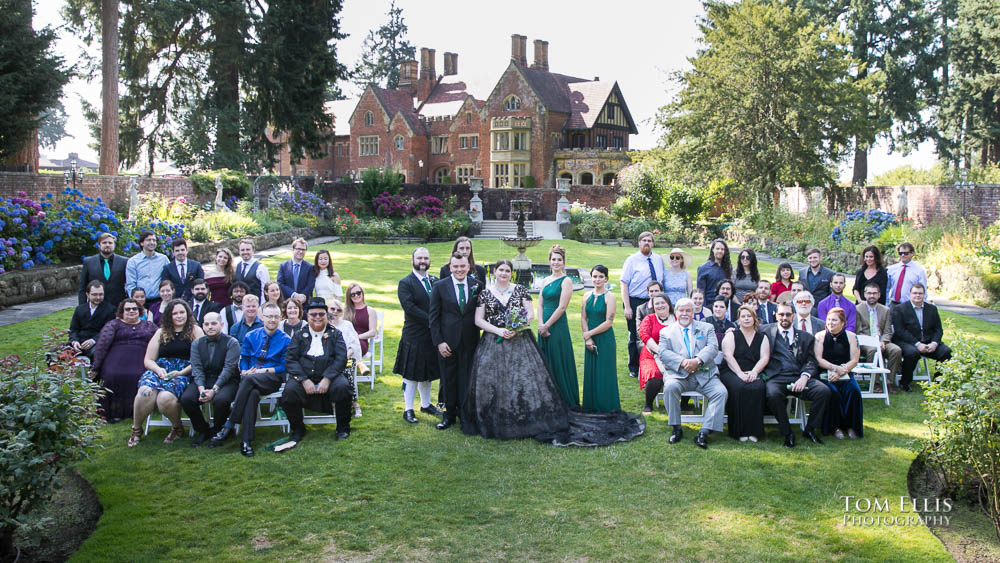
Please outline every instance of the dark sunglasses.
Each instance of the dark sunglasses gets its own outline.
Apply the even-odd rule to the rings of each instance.
[[[909,255],[913,253],[909,251],[900,251],[897,253],[901,256]]]
[[[352,297],[356,296],[360,296],[363,295],[363,292],[359,291],[354,291],[356,292],[351,292],[349,295]]]
[[[308,313],[308,317],[312,317],[316,318],[326,316],[326,312],[312,312]]]
[[[127,307],[122,309],[125,312],[138,312],[139,310],[139,308],[135,307]]]

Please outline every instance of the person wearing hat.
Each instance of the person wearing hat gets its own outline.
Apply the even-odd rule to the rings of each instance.
[[[682,299],[690,296],[693,285],[692,279],[687,267],[692,263],[692,259],[690,255],[679,248],[674,247],[669,253],[667,264],[669,268],[664,275],[664,280],[663,290],[670,299],[671,303],[677,303]]]
[[[631,377],[638,377],[639,364],[639,353],[642,346],[637,333],[637,321],[636,310],[642,305],[649,301],[648,284],[654,280],[659,282],[663,285],[665,267],[662,256],[653,253],[654,240],[652,232],[644,232],[639,235],[638,240],[639,251],[627,258],[624,263],[621,276],[621,293],[624,312],[629,333],[628,348],[629,357],[628,368]]]
[[[286,357],[287,380],[279,403],[284,410],[291,428],[291,442],[301,442],[306,432],[303,409],[336,415],[336,440],[349,438],[352,400],[352,386],[345,374],[347,350],[342,332],[328,324],[326,300],[313,296],[306,307],[308,327],[297,332],[289,345]]]

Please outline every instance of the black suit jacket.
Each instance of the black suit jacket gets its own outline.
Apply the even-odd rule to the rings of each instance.
[[[323,378],[332,380],[341,375],[346,366],[347,352],[345,341],[341,332],[336,328],[327,326],[324,333],[323,342],[324,352],[322,356],[312,357],[307,354],[312,341],[311,331],[306,327],[296,332],[288,346],[285,357],[285,361],[288,377],[300,382],[308,379],[317,383]]]
[[[450,277],[441,280],[434,284],[430,297],[430,323],[431,339],[436,347],[443,342],[447,343],[452,350],[456,350],[461,346],[473,347],[478,343],[480,331],[475,324],[476,299],[479,291],[483,286],[475,280],[467,279],[468,296],[464,310],[459,307],[453,281]]]
[[[474,275],[476,280],[485,287],[486,277],[486,271],[484,266],[476,264],[475,268],[470,273],[470,275]],[[444,279],[451,276],[450,265],[447,263],[441,267],[439,274],[440,274],[439,279]]]
[[[923,306],[923,327],[922,329],[911,303],[908,302],[892,307],[893,329],[893,342],[914,345],[918,342],[928,344],[932,342],[941,342],[943,335],[943,330],[939,314],[936,306],[925,302]]]
[[[101,255],[97,254],[83,259],[83,265],[80,277],[78,293],[78,302],[81,306],[87,303],[86,288],[91,281],[96,280],[103,282],[105,293],[104,302],[109,304],[114,309],[123,300],[127,297],[125,285],[127,257],[116,254],[112,255],[110,267],[111,273],[110,278],[105,278],[103,261]]]
[[[800,367],[799,373],[807,373],[814,378],[819,372],[818,362],[815,356],[814,349],[815,337],[809,333],[795,328],[795,358]],[[777,323],[771,323],[760,328],[768,339],[771,351],[775,349],[775,341],[778,336],[779,327]],[[780,368],[779,362],[775,361],[773,352],[772,359],[765,368],[764,373],[768,378],[778,375]]]
[[[77,341],[81,343],[89,339],[96,340],[101,330],[107,322],[114,318],[115,310],[106,302],[102,302],[95,310],[93,316],[90,313],[89,304],[79,305],[75,310],[71,320],[69,335],[69,342]]]
[[[761,325],[774,323],[776,320],[775,316],[777,307],[775,303],[767,302],[763,305],[758,302],[758,306],[756,312],[758,316],[758,320]],[[766,320],[762,315],[762,308],[766,308]]]
[[[210,300],[206,300],[202,305],[202,306],[196,317],[196,321],[200,326],[204,319],[205,315],[211,312],[222,313],[222,306],[219,304]],[[188,302],[192,310],[192,315],[194,312],[194,300],[192,299],[188,301]]]
[[[404,313],[404,323],[401,334],[401,342],[406,341],[417,344],[426,342],[431,340],[429,313],[430,305],[430,298],[424,286],[412,272],[399,282],[397,293],[400,305]],[[434,276],[428,276],[432,285],[438,281]]]
[[[161,280],[168,279],[174,283],[175,289],[175,298],[186,300],[190,300],[191,294],[190,287],[194,279],[204,279],[204,274],[203,269],[200,263],[194,260],[188,259],[186,264],[185,279],[181,280],[178,273],[176,261],[172,260],[165,265],[161,273]]]

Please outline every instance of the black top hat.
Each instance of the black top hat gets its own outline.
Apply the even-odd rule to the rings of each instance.
[[[320,297],[312,297],[309,301],[306,307],[307,312],[313,309],[322,309],[325,313],[327,310],[327,305],[324,299]]]

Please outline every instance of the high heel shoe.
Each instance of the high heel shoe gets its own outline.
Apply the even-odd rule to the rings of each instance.
[[[131,427],[131,434],[127,442],[127,446],[131,448],[136,446],[139,444],[140,438],[142,432],[142,428]]]
[[[166,437],[163,442],[165,444],[172,444],[176,439],[182,435],[184,430],[183,425],[179,427],[172,427],[170,432]]]
[[[362,411],[359,404],[355,402],[354,407],[354,418],[361,418],[362,416]]]

